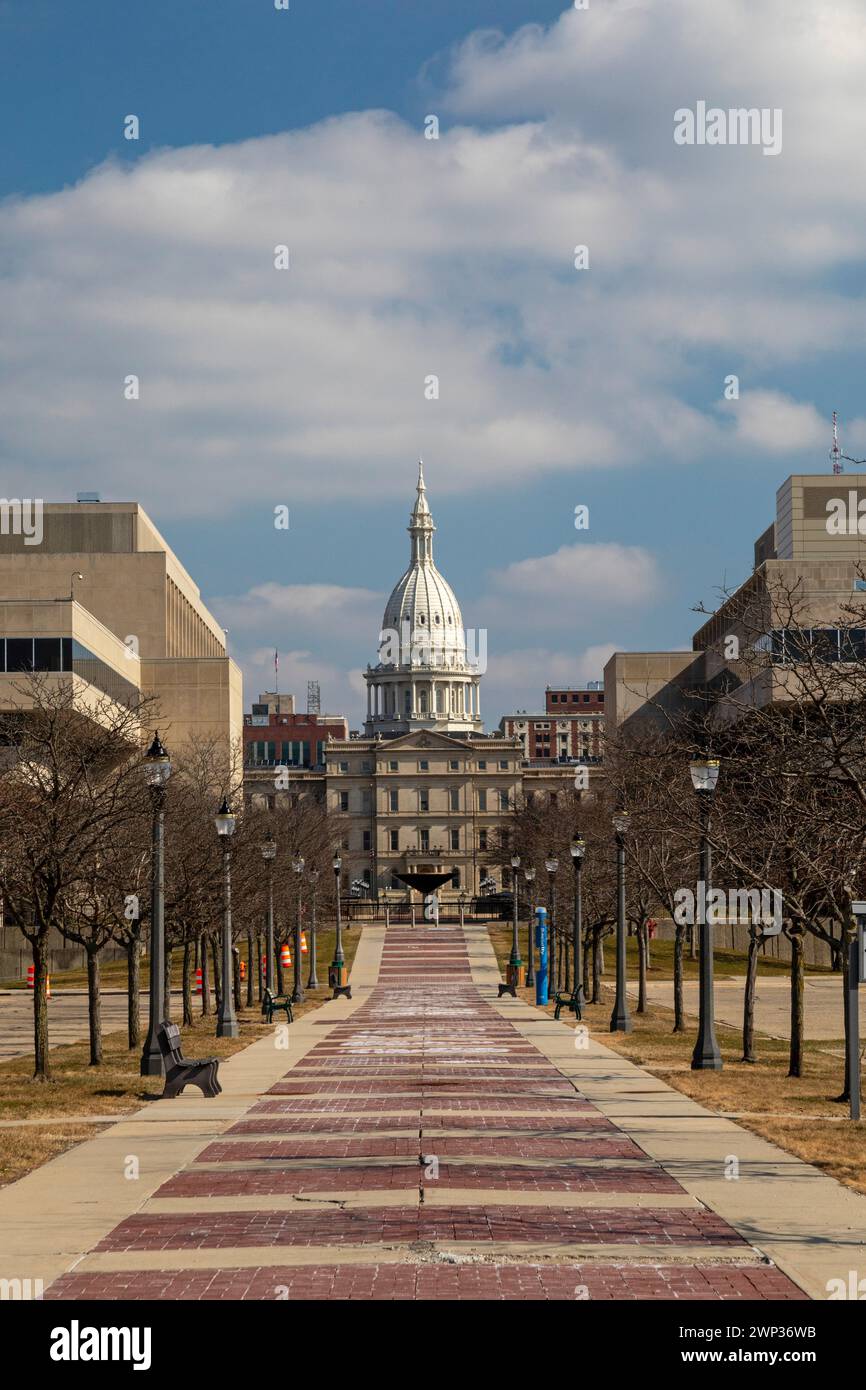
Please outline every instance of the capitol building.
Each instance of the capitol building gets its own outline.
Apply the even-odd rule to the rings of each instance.
[[[574,766],[528,763],[523,739],[501,733],[484,734],[481,716],[481,689],[486,643],[466,631],[456,594],[434,563],[435,529],[420,464],[415,501],[409,521],[410,561],[386,602],[374,662],[366,669],[367,709],[363,732],[325,743],[323,767],[290,770],[289,787],[275,794],[258,768],[246,774],[247,793],[254,802],[274,805],[276,797],[313,795],[324,801],[334,824],[334,843],[342,845],[344,886],[362,880],[376,899],[406,900],[408,890],[402,876],[432,873],[450,874],[440,898],[477,894],[485,878],[508,887],[511,869],[502,870],[497,845],[515,807],[529,796],[554,797],[574,787]]]

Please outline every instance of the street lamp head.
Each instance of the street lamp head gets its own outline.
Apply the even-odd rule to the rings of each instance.
[[[298,855],[293,860],[292,866],[295,873],[299,875],[303,873],[305,862],[302,856]]]
[[[167,751],[161,742],[157,731],[152,742],[145,755],[143,765],[147,784],[152,787],[158,787],[165,784],[171,775],[171,763]]]
[[[319,870],[316,868],[312,868],[310,872],[309,876],[314,885],[317,881],[319,876]]]
[[[234,833],[236,826],[236,818],[228,804],[227,797],[224,796],[222,803],[214,818],[217,832],[220,837],[230,837]]]
[[[548,874],[553,875],[558,871],[558,859],[550,852],[549,852],[545,862],[545,866]]]
[[[276,853],[276,842],[272,833],[269,831],[262,845],[261,850],[263,858],[267,861],[271,861],[275,859]]]
[[[515,853],[511,855],[511,865],[514,870],[519,869],[521,860],[519,854]]]
[[[575,863],[579,863],[584,859],[586,849],[585,842],[580,835],[575,835],[570,846],[570,851],[572,858]]]
[[[720,772],[720,760],[705,758],[692,760],[689,765],[693,786],[696,792],[700,794],[712,794],[715,790]]]
[[[342,862],[341,854],[338,848],[334,853],[332,862],[334,871],[337,875],[340,873]]]
[[[625,834],[629,827],[629,814],[626,812],[619,812],[614,815],[612,819],[615,831],[620,836]]]
[[[525,878],[528,883],[532,883],[535,879],[536,875],[536,870],[531,867],[524,870]]]

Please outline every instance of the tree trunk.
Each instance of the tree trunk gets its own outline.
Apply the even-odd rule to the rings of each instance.
[[[128,1046],[130,1050],[138,1049],[142,1044],[140,1020],[141,948],[140,938],[137,934],[128,938],[126,942],[127,966],[128,1018]]]
[[[752,1063],[757,1061],[754,1049],[754,1015],[758,952],[761,937],[754,930],[750,929],[744,997],[743,1032],[743,1062]]]
[[[218,1013],[221,1006],[222,985],[220,954],[216,936],[215,934],[208,936],[211,951],[214,979],[214,988],[217,1011]]]
[[[89,1066],[99,1066],[103,1061],[100,998],[100,969],[99,950],[86,946],[88,987],[88,1014],[90,1057]]]
[[[673,1033],[681,1033],[685,1031],[684,999],[683,985],[684,975],[684,955],[685,937],[687,929],[684,925],[676,925],[674,941],[674,1013],[675,1017]]]
[[[257,990],[257,999],[260,1004],[263,997],[263,983],[262,960],[263,952],[261,935],[257,933],[256,938],[256,968]]]
[[[193,1024],[192,1002],[192,979],[193,943],[187,938],[184,943],[183,960],[182,992],[183,1004],[183,1023],[186,1028]]]
[[[593,930],[592,955],[592,991],[591,1002],[597,1004],[600,1000],[600,987],[603,968],[601,928],[596,926]]]
[[[247,930],[247,978],[246,1001],[247,1007],[251,1008],[254,1003],[254,943],[252,929]]]
[[[49,1054],[47,1004],[48,954],[47,931],[38,935],[32,942],[32,952],[34,964],[34,1046],[35,1056],[34,1079],[40,1081],[51,1081]]]
[[[589,944],[586,933],[584,933],[584,939],[582,943],[583,994],[584,1001],[590,1000],[590,952],[588,948]]]
[[[795,925],[790,933],[791,951],[791,968],[790,972],[791,994],[791,1028],[788,1076],[800,1078],[803,1074],[804,1011],[804,939],[802,931]]]
[[[641,1014],[646,1013],[647,1001],[647,958],[646,935],[647,930],[645,922],[640,922],[636,929],[639,965],[638,998],[636,1013]]]
[[[199,937],[200,966],[202,973],[201,980],[202,984],[201,1007],[202,1016],[210,1014],[211,1008],[209,960],[207,946],[207,936],[202,933]]]
[[[242,1006],[240,974],[240,953],[237,947],[232,947],[233,987],[235,1009],[238,1014]]]
[[[278,995],[282,996],[285,993],[284,988],[281,947],[276,938],[275,933],[275,977]]]

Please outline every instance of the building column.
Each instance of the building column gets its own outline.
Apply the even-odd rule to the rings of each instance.
[[[371,682],[367,681],[367,719],[370,720],[371,716],[371,699],[372,687]]]

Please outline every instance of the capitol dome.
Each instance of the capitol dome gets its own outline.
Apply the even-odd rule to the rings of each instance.
[[[479,730],[479,672],[468,660],[466,636],[460,607],[453,591],[433,561],[433,536],[435,529],[426,494],[423,465],[419,463],[416,498],[408,529],[411,539],[410,565],[398,581],[385,606],[379,638],[377,665],[367,669],[368,701],[367,732],[393,736],[416,727],[435,728],[443,732],[467,733]]]
[[[460,607],[453,591],[434,563],[432,553],[432,538],[435,528],[427,501],[422,464],[419,465],[416,501],[408,529],[412,540],[411,564],[396,585],[385,607],[379,646],[380,662],[385,665],[396,664],[411,668],[444,667],[463,669],[466,664],[466,643]],[[393,660],[399,649],[399,661]]]

